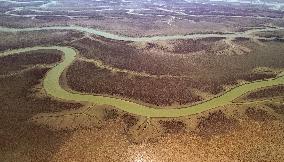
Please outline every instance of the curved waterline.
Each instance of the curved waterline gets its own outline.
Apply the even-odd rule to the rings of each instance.
[[[127,112],[133,114],[148,117],[179,117],[186,116],[203,112],[214,108],[231,104],[233,100],[242,95],[248,92],[261,88],[283,84],[284,84],[284,75],[278,77],[273,79],[263,80],[241,85],[234,88],[221,95],[214,98],[195,105],[182,108],[158,109],[121,99],[114,98],[102,96],[97,96],[85,94],[76,93],[72,93],[65,90],[60,86],[59,82],[60,76],[67,67],[72,64],[76,57],[76,52],[72,47],[57,46],[45,47],[35,46],[37,47],[26,48],[14,50],[7,51],[0,54],[0,57],[31,51],[38,50],[42,50],[55,49],[63,52],[64,56],[63,61],[58,64],[47,73],[43,83],[44,88],[47,94],[56,98],[76,102],[87,102],[100,105],[110,105]]]
[[[266,39],[270,38],[260,37],[252,34],[259,32],[266,32],[271,31],[284,30],[284,28],[280,27],[267,27],[259,29],[254,29],[248,30],[244,32],[224,33],[220,34],[209,34],[203,33],[199,34],[177,35],[166,35],[156,36],[136,37],[132,37],[114,34],[103,31],[98,29],[85,27],[77,26],[59,26],[43,27],[21,28],[13,28],[1,27],[0,25],[0,31],[3,32],[29,32],[33,31],[52,30],[72,30],[87,33],[93,34],[104,37],[110,39],[123,41],[144,42],[156,41],[167,40],[188,39],[192,39],[213,38],[231,38],[231,39],[239,37],[244,38]]]

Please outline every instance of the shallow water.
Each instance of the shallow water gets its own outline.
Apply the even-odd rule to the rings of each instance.
[[[233,100],[242,95],[246,93],[260,88],[277,85],[284,84],[284,77],[283,75],[276,78],[267,80],[257,81],[251,83],[240,85],[228,91],[222,95],[218,96],[214,98],[203,102],[196,105],[180,108],[162,109],[158,109],[136,103],[129,101],[121,99],[102,96],[97,96],[86,94],[76,93],[72,93],[65,90],[60,86],[59,81],[60,76],[65,69],[75,60],[76,52],[73,48],[69,47],[57,46],[43,47],[35,46],[37,47],[19,49],[7,51],[0,54],[0,57],[36,50],[47,49],[55,49],[64,52],[64,60],[48,72],[44,80],[44,84],[43,85],[46,92],[51,96],[64,100],[79,102],[89,102],[94,104],[103,105],[110,105],[115,107],[121,110],[137,115],[148,117],[177,117],[186,116],[199,113],[208,110],[221,106],[231,104]]]
[[[260,32],[271,31],[275,31],[284,29],[284,28],[277,27],[279,28],[272,28],[268,27],[260,29],[254,29],[243,32],[228,33],[222,34],[200,34],[178,35],[162,35],[158,36],[140,37],[131,37],[109,33],[104,31],[92,28],[83,27],[77,26],[54,26],[50,27],[45,27],[23,28],[24,29],[16,28],[12,28],[0,27],[0,32],[27,32],[31,31],[50,30],[73,30],[97,35],[110,39],[124,41],[130,41],[143,42],[152,41],[167,40],[188,39],[192,39],[213,38],[217,38],[215,37],[223,38],[221,37],[230,38],[234,38],[238,37],[247,38],[259,38],[261,37],[254,36],[253,33]],[[266,38],[261,38],[264,39],[268,39]]]

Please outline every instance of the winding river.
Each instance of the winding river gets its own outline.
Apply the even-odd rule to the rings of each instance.
[[[47,47],[35,46],[37,47],[26,48],[6,51],[0,54],[0,57],[3,57],[30,51],[46,49],[55,49],[64,53],[64,60],[54,67],[47,73],[43,83],[44,88],[47,94],[56,98],[69,101],[78,102],[87,102],[99,105],[110,105],[129,113],[147,117],[177,117],[186,116],[203,112],[214,108],[231,104],[234,99],[246,93],[260,88],[284,84],[284,75],[281,75],[274,79],[262,80],[240,85],[228,91],[221,95],[214,98],[195,105],[181,108],[161,109],[154,108],[129,101],[110,97],[89,95],[88,94],[72,93],[65,90],[59,85],[59,79],[64,70],[70,66],[75,59],[77,54],[75,49],[71,47],[61,46],[53,46]],[[256,38],[251,34],[257,31],[270,31],[279,30],[279,28],[274,28],[256,29],[244,32],[229,34],[200,34],[186,35],[164,36],[147,37],[135,38],[116,35],[94,29],[70,26],[72,27],[55,27],[33,28],[17,29],[0,27],[0,32],[13,32],[24,31],[47,30],[53,29],[60,30],[75,30],[92,33],[112,39],[128,41],[150,41],[163,40],[200,38],[215,37],[235,37]]]
[[[284,30],[284,28],[282,27],[272,27],[256,28],[242,32],[227,33],[217,34],[199,34],[177,35],[167,35],[157,36],[135,37],[131,37],[109,33],[104,31],[93,28],[84,27],[78,26],[52,26],[48,27],[44,27],[24,28],[12,28],[0,27],[0,32],[30,32],[34,31],[51,30],[71,30],[76,31],[93,34],[104,37],[110,39],[123,41],[144,42],[158,41],[167,40],[188,39],[192,39],[213,38],[231,38],[231,39],[239,37],[245,38],[266,39],[270,39],[268,38],[261,37],[254,35],[254,33],[263,32],[275,31],[280,30]]]

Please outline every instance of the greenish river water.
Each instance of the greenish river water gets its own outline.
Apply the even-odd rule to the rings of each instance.
[[[48,72],[44,80],[44,88],[49,95],[59,99],[77,102],[87,102],[100,105],[111,105],[121,110],[134,114],[147,117],[178,117],[192,115],[221,106],[232,104],[232,101],[238,97],[246,93],[260,88],[277,85],[284,84],[284,75],[278,76],[277,78],[273,79],[258,81],[238,86],[223,94],[214,98],[192,106],[177,108],[170,108],[160,109],[151,107],[125,100],[111,97],[99,96],[77,93],[72,93],[65,90],[60,86],[59,81],[60,76],[65,69],[75,60],[76,52],[73,48],[69,47],[60,46],[40,47],[36,47],[19,49],[7,51],[0,54],[0,57],[36,50],[49,49],[55,49],[64,52],[64,60],[57,65]],[[163,36],[141,37],[136,38],[112,34],[92,28],[88,28],[77,26],[57,26],[53,27],[31,28],[20,29],[0,27],[0,32],[29,32],[43,30],[74,30],[99,35],[110,39],[126,41],[151,41],[164,40],[187,39],[195,39],[213,37],[219,37],[234,38],[238,37],[249,38],[260,38],[252,34],[256,32],[269,31],[276,31],[284,28],[272,28],[254,29],[243,32],[239,32],[226,34],[199,34],[183,35]],[[261,38],[265,40],[270,38]]]
[[[259,32],[273,31],[280,30],[284,29],[279,27],[275,28],[267,27],[259,29],[254,29],[248,30],[244,32],[226,33],[222,34],[200,34],[178,35],[165,35],[157,36],[135,37],[131,37],[120,35],[118,35],[99,30],[97,29],[78,26],[54,26],[50,27],[43,27],[25,28],[19,29],[21,28],[12,28],[0,27],[0,31],[3,32],[27,32],[45,30],[71,30],[88,33],[98,35],[107,38],[115,40],[127,41],[144,42],[151,41],[168,40],[187,39],[191,39],[214,38],[234,38],[238,37],[247,38],[253,38],[270,39],[268,38],[260,37],[253,35],[254,33]]]
[[[60,86],[59,81],[60,76],[65,69],[74,61],[76,56],[76,52],[73,48],[69,47],[59,46],[41,47],[37,46],[38,47],[26,48],[20,49],[7,51],[0,54],[0,57],[4,57],[10,55],[36,50],[49,49],[55,49],[64,52],[64,57],[63,61],[50,70],[45,77],[43,85],[48,95],[52,96],[56,98],[69,101],[80,102],[87,102],[100,105],[111,105],[121,110],[134,114],[147,117],[177,117],[186,116],[199,113],[208,110],[213,109],[220,106],[224,106],[232,103],[233,100],[242,95],[246,93],[260,88],[277,85],[284,84],[284,77],[283,75],[273,79],[258,81],[247,84],[240,85],[221,95],[210,100],[205,101],[196,105],[181,108],[159,109],[150,107],[129,101],[121,99],[102,96],[97,96],[85,94],[77,93],[72,93],[65,90]]]

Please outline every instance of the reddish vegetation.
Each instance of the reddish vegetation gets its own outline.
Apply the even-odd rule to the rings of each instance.
[[[72,31],[34,31],[32,32],[19,32],[11,34],[12,33],[0,33],[0,37],[2,38],[0,41],[0,49],[1,51],[10,49],[14,49],[30,47],[44,45],[44,46],[53,45],[59,44],[65,41],[72,41],[73,39],[77,39],[83,36],[83,34],[78,32]]]
[[[205,39],[197,40],[193,40],[191,39],[187,40],[177,41],[177,43],[175,43],[175,47],[173,51],[171,51],[175,53],[179,53],[186,54],[192,52],[204,51],[206,52],[213,53],[215,52],[213,48],[215,43],[225,38],[207,38]]]
[[[170,52],[173,54],[189,54],[193,52],[205,51],[206,52],[212,53],[216,52],[214,48],[215,43],[216,43],[219,41],[225,39],[223,38],[219,38],[215,37],[217,38],[206,38],[195,40],[191,39],[183,40],[179,40],[169,41],[168,44],[172,44],[173,45],[173,49],[170,49],[165,46],[159,46],[158,44],[152,43],[147,43],[146,49],[157,49],[165,51]]]
[[[110,120],[115,119],[119,116],[118,111],[119,110],[113,109],[105,109],[104,115],[104,119],[106,120]]]
[[[183,104],[195,102],[201,100],[201,98],[193,93],[191,89],[194,84],[188,80],[184,79],[158,78],[145,77],[139,76],[131,77],[124,73],[113,73],[105,69],[98,68],[93,64],[80,62],[76,62],[68,69],[67,76],[68,85],[73,89],[77,91],[84,92],[100,94],[104,94],[120,96],[145,102],[161,106],[166,105],[170,105],[175,103],[179,104]]]
[[[129,114],[124,114],[122,117],[123,122],[126,124],[126,128],[128,129],[135,125],[136,125],[137,121],[138,123],[138,118],[136,118],[136,117]]]
[[[208,117],[201,117],[199,120],[199,122],[197,128],[199,132],[198,133],[203,136],[211,136],[220,134],[228,132],[233,130],[237,128],[238,126],[239,125],[237,120],[233,118],[228,117],[220,110],[212,113],[209,113]]]
[[[235,43],[246,45],[253,51],[246,55],[235,55],[231,56],[221,55],[216,55],[212,52],[208,52],[214,44],[222,38],[203,39],[194,41],[192,40],[183,40],[171,41],[176,49],[182,50],[186,54],[176,56],[177,52],[169,52],[170,49],[162,49],[163,45],[156,42],[148,43],[145,48],[138,49],[132,44],[128,42],[109,40],[97,36],[93,40],[86,38],[72,43],[73,46],[79,49],[81,56],[97,60],[101,60],[103,63],[117,68],[157,75],[166,75],[177,76],[174,78],[155,78],[135,76],[131,76],[125,73],[116,73],[106,70],[100,69],[90,63],[82,62],[75,62],[69,69],[67,74],[69,86],[76,91],[110,95],[115,95],[137,100],[157,105],[187,104],[202,100],[203,98],[194,93],[193,89],[213,94],[217,94],[225,90],[223,86],[232,85],[236,85],[238,80],[252,81],[275,77],[277,73],[256,73],[252,71],[257,67],[281,68],[283,65],[282,61],[284,57],[280,52],[282,48],[276,44],[272,51],[269,45],[261,49],[254,47],[257,45],[247,40],[239,40]],[[205,44],[210,47],[205,54],[199,55],[189,55],[187,50],[202,50],[198,47],[198,43]],[[157,49],[161,54],[156,54]],[[174,55],[165,54],[168,52]],[[187,43],[192,44],[187,47]],[[176,77],[183,76],[179,78]]]
[[[32,161],[50,161],[53,154],[57,152],[58,147],[68,138],[71,133],[60,131],[52,131],[46,128],[36,126],[30,122],[31,117],[39,113],[48,113],[71,109],[76,109],[83,105],[79,104],[76,104],[60,102],[54,100],[48,97],[35,97],[34,92],[30,90],[36,85],[40,83],[40,81],[49,69],[34,69],[17,76],[9,77],[0,79],[0,96],[1,100],[0,113],[2,114],[0,120],[0,159],[6,161],[5,158],[10,157],[13,152],[13,158],[7,161],[25,161],[27,157],[33,159]]]
[[[273,109],[276,113],[280,114],[284,114],[284,104],[283,103],[279,104],[268,104],[266,105]]]
[[[250,118],[257,121],[270,121],[274,119],[275,119],[275,117],[267,113],[267,111],[261,109],[249,108],[246,111],[246,115]]]
[[[186,127],[186,124],[181,121],[173,120],[165,120],[167,121],[160,120],[159,122],[163,128],[164,132],[167,133],[177,133],[185,131]]]
[[[284,86],[280,85],[281,86],[276,86],[263,89],[253,92],[250,93],[245,97],[250,100],[252,99],[256,99],[271,98],[275,97],[284,96]]]
[[[8,73],[11,71],[17,70],[21,70],[27,66],[32,66],[38,64],[50,64],[58,62],[61,60],[61,55],[59,51],[55,50],[47,50],[49,51],[43,50],[39,50],[41,51],[35,51],[24,54],[8,56],[9,57],[4,57],[0,59],[0,75],[3,74]]]

